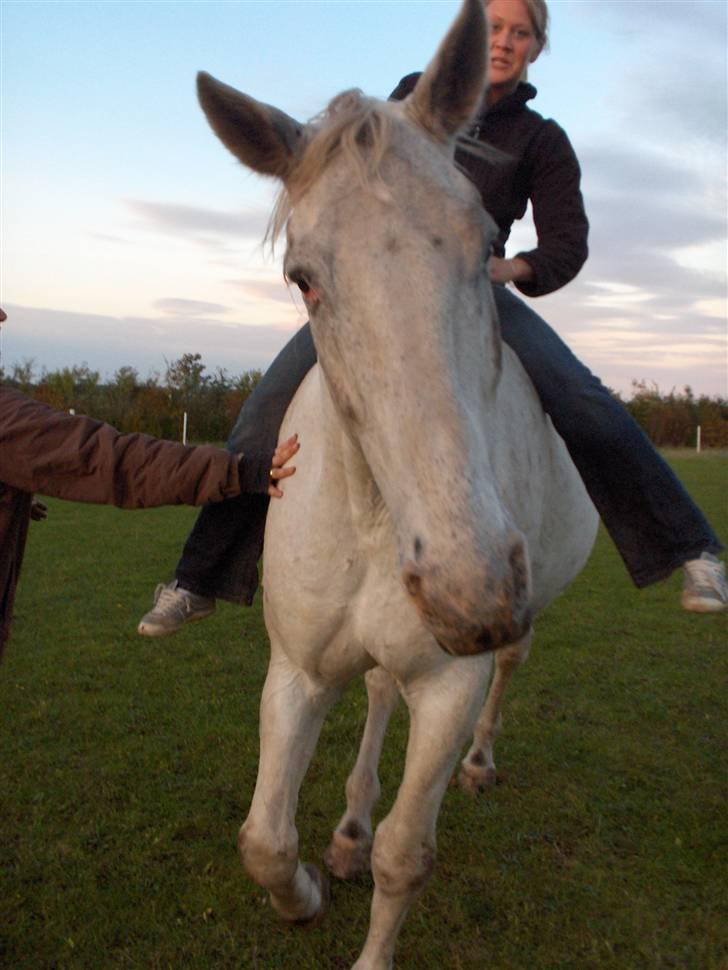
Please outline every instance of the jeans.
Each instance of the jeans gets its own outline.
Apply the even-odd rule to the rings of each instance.
[[[685,489],[624,406],[613,398],[601,382],[579,361],[550,326],[514,294],[501,285],[493,287],[504,341],[515,351],[535,387],[543,407],[564,442],[594,504],[636,586],[643,587],[667,577],[678,567],[704,552],[721,552],[721,543]]]
[[[176,569],[176,578],[180,586],[200,595],[221,598],[250,605],[258,585],[258,561],[262,552],[266,514],[270,498],[257,494],[242,494],[236,497],[202,507]],[[227,450],[233,453],[273,451],[277,444],[280,427],[287,409],[297,389],[316,361],[316,354],[308,323],[286,345],[271,365],[241,410],[226,445]]]
[[[542,404],[565,443],[587,489],[636,586],[643,587],[667,577],[677,568],[705,551],[720,553],[722,546],[710,525],[631,415],[571,352],[555,331],[522,300],[503,286],[493,287],[504,341],[514,350],[531,379]],[[215,596],[250,604],[257,585],[257,562],[261,554],[268,498],[261,496],[243,495],[202,509],[175,572],[180,585],[202,595]],[[295,391],[317,358],[308,323],[283,349],[241,411],[226,447],[235,452],[274,450],[283,417]]]

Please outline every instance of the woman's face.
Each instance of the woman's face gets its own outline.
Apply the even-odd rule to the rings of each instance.
[[[491,0],[486,6],[486,13],[490,28],[489,41],[489,68],[488,72],[491,100],[496,100],[514,89],[528,64],[536,60],[541,48],[536,36],[527,6],[524,0]]]

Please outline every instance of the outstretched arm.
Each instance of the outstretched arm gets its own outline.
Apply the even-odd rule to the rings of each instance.
[[[243,491],[255,491],[280,497],[282,493],[274,481],[289,476],[295,469],[285,464],[299,448],[297,442],[285,442],[273,454],[244,458],[212,446],[187,446],[141,434],[125,434],[100,421],[55,410],[16,391],[0,388],[0,482],[25,492],[39,492],[63,499],[136,508],[175,504],[200,505],[232,497]]]

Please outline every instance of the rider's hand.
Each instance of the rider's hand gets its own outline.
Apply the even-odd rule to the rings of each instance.
[[[533,270],[529,263],[518,257],[507,259],[493,256],[489,259],[488,266],[491,283],[502,284],[514,282],[527,282],[533,278]]]

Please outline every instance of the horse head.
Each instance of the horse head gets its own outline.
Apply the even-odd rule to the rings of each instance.
[[[213,130],[240,161],[257,172],[279,178],[283,187],[274,221],[274,233],[286,225],[285,274],[300,288],[308,310],[320,365],[339,419],[360,452],[390,516],[397,540],[402,582],[415,608],[440,645],[451,654],[479,653],[522,638],[530,624],[530,582],[526,547],[499,493],[491,461],[492,436],[501,432],[487,423],[498,388],[501,366],[500,333],[487,272],[487,261],[496,230],[471,182],[453,164],[456,140],[483,101],[486,82],[487,29],[482,0],[465,0],[459,15],[412,94],[402,103],[380,102],[349,91],[335,99],[323,114],[306,125],[202,73],[197,79],[200,102]]]

